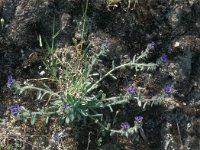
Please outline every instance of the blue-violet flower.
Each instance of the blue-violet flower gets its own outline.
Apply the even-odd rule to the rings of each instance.
[[[102,43],[102,46],[106,48],[107,48],[111,45],[111,41],[110,43],[106,38],[106,41]]]
[[[143,118],[142,116],[136,116],[134,117],[135,121],[140,122],[144,119]]]
[[[104,42],[102,45],[103,47],[108,48],[109,47],[111,43],[109,42]]]
[[[17,115],[18,112],[20,108],[21,107],[17,104],[13,105],[12,104],[9,108],[11,112],[13,115]]]
[[[164,63],[165,62],[167,61],[167,57],[166,53],[163,53],[161,57],[161,59]]]
[[[14,83],[16,81],[14,80],[12,75],[8,75],[7,80],[7,84],[10,85]]]
[[[166,93],[170,93],[172,91],[172,87],[170,85],[166,85],[164,86],[164,90]]]
[[[123,128],[128,128],[129,127],[129,123],[127,122],[123,122],[119,125]]]
[[[131,86],[128,87],[128,91],[131,93],[134,93],[135,91],[135,87],[131,85]]]
[[[66,108],[70,105],[66,102],[64,102],[63,105],[64,108]]]

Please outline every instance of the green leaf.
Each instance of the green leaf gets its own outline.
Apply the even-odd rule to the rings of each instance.
[[[141,99],[140,101],[138,98],[138,106],[141,107],[142,105]]]
[[[46,42],[47,48],[49,52],[50,55],[51,53],[51,48],[47,41]]]
[[[96,98],[101,98],[102,97],[103,91],[101,90],[99,90],[98,94],[97,92]]]
[[[113,112],[113,110],[111,106],[109,104],[108,107],[109,107],[111,112]]]
[[[86,117],[89,115],[88,112],[87,108],[86,110],[80,110],[81,114],[85,116]]]
[[[43,86],[49,91],[53,92],[49,86],[44,83],[43,82]]]
[[[30,113],[27,111],[23,111],[22,114],[23,118],[24,116],[25,118],[30,116]]]
[[[91,44],[90,42],[84,50],[85,55],[90,49],[91,45]]]
[[[103,93],[101,99],[102,100],[106,99],[106,95],[107,94]]]
[[[117,80],[117,76],[116,78],[113,74],[109,74],[109,76],[115,80]]]
[[[100,146],[102,145],[102,137],[100,137],[97,141],[97,145]]]
[[[59,106],[63,104],[63,101],[60,99],[53,101],[52,104],[53,105]]]
[[[128,139],[129,134],[128,136],[128,132],[125,132],[125,135]]]
[[[44,107],[42,107],[39,112],[39,114],[43,115],[45,112]]]
[[[95,120],[96,125],[99,121],[98,119],[95,119]]]
[[[68,111],[66,113],[65,123],[69,124],[69,123],[74,121],[76,116],[76,114],[74,110],[72,109],[68,109]]]
[[[27,122],[27,118],[24,117],[23,120],[26,124]]]
[[[37,97],[36,100],[40,100],[42,95],[42,93],[40,89],[37,93]]]
[[[103,77],[104,69],[99,69],[98,72],[100,76],[100,79]]]
[[[110,129],[111,127],[111,123],[108,123],[107,125],[107,129]]]
[[[110,135],[111,136],[112,136],[116,133],[111,130]]]
[[[39,40],[39,43],[40,47],[43,47],[41,35],[39,33],[39,38],[38,36]]]
[[[95,108],[99,107],[99,101],[95,98],[92,99],[85,102],[88,102],[85,104],[89,109],[89,107],[92,108],[90,107]]]
[[[67,102],[70,104],[72,104],[74,100],[73,99],[71,95],[69,94],[67,94]]]
[[[141,71],[143,71],[144,70],[144,66],[141,66]]]
[[[34,125],[36,121],[36,118],[37,114],[36,113],[32,113],[31,120],[31,125]]]
[[[143,108],[144,110],[148,102],[145,102],[143,106]]]
[[[49,120],[50,116],[47,116],[44,121],[44,123],[46,126],[49,122]]]
[[[136,55],[134,55],[132,62],[135,63],[136,57]]]
[[[61,30],[58,31],[54,34],[52,38],[54,39],[59,35],[60,31]]]
[[[68,125],[70,122],[70,118],[68,116],[65,118],[65,121]]]
[[[151,107],[154,105],[155,101],[154,99],[151,104]]]
[[[91,115],[89,116],[96,117],[102,118],[103,116],[103,114],[94,114],[96,115]]]
[[[87,81],[83,84],[85,84],[85,88],[86,90],[90,88],[92,83],[88,81]]]
[[[115,66],[115,63],[113,59],[112,63],[112,67],[114,70]]]
[[[59,122],[60,124],[64,124],[65,120],[65,117],[63,116],[59,118]]]
[[[71,110],[69,115],[71,123],[72,122],[73,122],[75,118],[75,112],[72,110]]]

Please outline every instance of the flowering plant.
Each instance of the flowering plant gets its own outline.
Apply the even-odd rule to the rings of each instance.
[[[161,57],[161,59],[164,63],[165,62],[167,61],[167,57],[166,53],[163,53]]]
[[[11,105],[9,108],[9,109],[11,112],[11,114],[16,116],[18,113],[20,109],[20,108],[19,104],[14,104],[16,105]]]

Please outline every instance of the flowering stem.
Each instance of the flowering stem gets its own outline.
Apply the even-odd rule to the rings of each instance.
[[[155,64],[150,63],[146,64],[142,63],[128,62],[130,63],[123,64],[116,67],[112,69],[104,75],[104,76],[94,83],[92,87],[87,90],[87,94],[88,93],[97,88],[99,83],[106,77],[113,73],[115,71],[119,69],[124,68],[128,66],[137,66],[141,68],[145,67],[149,67],[158,66]]]
[[[53,95],[59,98],[61,98],[60,95],[54,92],[49,91],[44,89],[31,86],[26,86],[22,88],[21,87],[20,91],[21,89],[20,94],[27,89],[31,89],[41,91],[47,94],[48,93],[51,95]]]

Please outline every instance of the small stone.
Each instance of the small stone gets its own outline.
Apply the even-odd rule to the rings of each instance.
[[[170,110],[172,110],[176,107],[174,105],[170,105],[168,108]]]
[[[180,45],[180,43],[179,42],[175,42],[174,47],[179,47]]]
[[[45,73],[45,72],[44,70],[39,73],[42,77]]]

